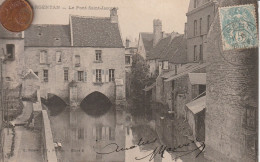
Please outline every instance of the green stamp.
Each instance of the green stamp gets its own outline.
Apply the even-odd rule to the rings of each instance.
[[[223,51],[228,50],[238,49],[253,48],[258,46],[257,29],[255,11],[255,6],[253,5],[240,5],[242,6],[237,6],[223,7],[219,8],[219,10],[220,24],[222,37]]]

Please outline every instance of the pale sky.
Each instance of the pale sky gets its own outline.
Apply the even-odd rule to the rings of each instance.
[[[76,15],[110,17],[109,10],[89,10],[89,6],[94,7],[118,7],[119,23],[123,40],[127,37],[131,39],[138,38],[139,32],[153,32],[153,19],[161,19],[163,31],[170,33],[170,32],[175,31],[180,33],[184,33],[184,24],[186,21],[186,13],[188,9],[188,5],[190,0],[28,0],[34,7],[35,15],[34,19],[33,24],[68,24],[69,20],[69,14]],[[39,9],[39,5],[56,5],[60,6],[60,9]],[[88,8],[86,9],[76,10],[77,6]],[[70,8],[74,7],[74,9],[69,9],[69,5]]]

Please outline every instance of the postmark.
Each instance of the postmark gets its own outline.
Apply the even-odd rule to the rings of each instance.
[[[14,32],[19,32],[23,31],[29,27],[32,22],[33,18],[33,10],[29,3],[25,0],[7,0],[1,5],[0,10],[0,21],[3,26],[4,27],[8,30]]]
[[[252,3],[248,5],[233,6],[227,7],[220,7],[219,10],[220,24],[222,40],[222,45],[223,51],[238,49],[253,48],[258,46],[257,29],[255,11],[255,7]]]

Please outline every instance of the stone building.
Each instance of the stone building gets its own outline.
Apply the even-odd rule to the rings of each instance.
[[[136,47],[135,42],[132,42],[128,39],[126,39],[125,50],[125,67],[126,75],[125,73],[126,78],[125,83],[126,83],[125,87],[126,85],[126,96],[127,98],[130,94],[131,88],[131,77],[132,61],[132,56],[136,54],[137,52],[137,45]]]
[[[217,6],[215,1],[213,0],[190,0],[188,11],[186,15],[187,17],[187,22],[185,26],[185,30],[187,37],[187,44],[188,62],[202,62],[206,60],[205,51],[204,47],[206,42],[207,34],[209,30],[210,26],[214,19],[217,10]]]
[[[125,50],[122,41],[118,21],[117,9],[113,8],[110,12],[110,17],[97,17],[69,16],[69,25],[39,25],[33,24],[24,33],[24,40],[21,34],[17,36],[17,40],[8,38],[4,39],[7,44],[14,44],[16,53],[21,53],[25,56],[19,55],[17,62],[21,58],[25,58],[25,67],[32,70],[40,78],[41,93],[41,97],[47,98],[49,94],[57,95],[67,103],[71,99],[76,102],[70,104],[78,106],[85,97],[92,93],[101,93],[108,97],[112,103],[125,101]],[[16,63],[17,68],[10,68],[21,70],[17,67],[24,67]],[[72,88],[70,94],[70,86],[78,88]],[[74,84],[68,84],[72,81]],[[5,45],[9,49],[9,46]]]
[[[244,49],[236,49],[227,51],[223,51],[222,46],[220,23],[218,13],[209,31],[206,49],[208,56],[207,60],[209,64],[207,67],[207,97],[206,102],[207,106],[205,123],[206,131],[206,143],[205,157],[213,161],[245,161],[249,162],[257,161],[258,143],[258,73],[258,48]],[[219,7],[242,5],[247,4],[254,4],[256,12],[257,14],[257,3],[255,0],[241,1],[239,0],[229,1],[219,0]]]
[[[154,19],[153,22],[153,32],[142,32],[139,34],[138,47],[137,53],[140,54],[146,61],[146,59],[149,55],[150,50],[160,41],[160,39],[164,38],[170,35],[171,34],[166,33],[162,31],[162,24],[161,20],[157,19]]]
[[[16,88],[21,82],[21,77],[23,76],[24,58],[24,33],[22,32],[14,33],[16,32],[11,32],[5,29],[4,27],[0,26],[0,52],[3,62],[3,70],[2,70],[4,82],[4,88]]]
[[[183,64],[187,63],[187,51],[186,47],[187,45],[187,41],[183,34],[181,35],[175,32],[172,32],[170,36],[160,39],[158,43],[152,48],[147,58],[147,62],[149,67],[150,76],[156,76],[164,72],[177,69],[179,67]]]

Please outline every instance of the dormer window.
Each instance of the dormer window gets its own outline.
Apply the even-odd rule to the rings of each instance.
[[[7,55],[7,59],[14,59],[15,53],[15,45],[13,44],[7,44],[6,47]]]
[[[96,57],[96,61],[101,62],[102,60],[102,51],[101,50],[97,50],[95,51]]]

